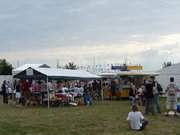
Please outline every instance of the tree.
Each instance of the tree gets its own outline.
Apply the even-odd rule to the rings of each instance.
[[[77,69],[79,67],[75,64],[73,63],[75,62],[69,62],[69,63],[65,65],[65,69]]]
[[[172,62],[170,61],[166,62],[163,63],[163,68],[164,68],[168,67],[172,65]]]
[[[0,59],[0,75],[11,75],[12,74],[12,70],[13,68],[11,64],[9,63],[4,59]]]

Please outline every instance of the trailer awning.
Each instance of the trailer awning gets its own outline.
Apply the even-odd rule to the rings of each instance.
[[[101,76],[105,78],[108,77],[106,78],[110,77],[108,78],[114,78],[119,76],[123,77],[124,76],[133,77],[137,77],[152,76],[158,76],[159,74],[160,73],[152,72],[138,71],[119,71],[121,72],[116,72],[102,73],[98,75]]]

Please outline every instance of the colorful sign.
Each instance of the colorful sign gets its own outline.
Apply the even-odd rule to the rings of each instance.
[[[125,65],[121,66],[111,66],[111,70],[115,70],[126,71],[128,70],[128,67]]]
[[[143,70],[143,66],[127,66],[128,70]]]

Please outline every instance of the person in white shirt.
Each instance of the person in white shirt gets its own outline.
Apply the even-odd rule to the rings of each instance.
[[[133,130],[140,131],[145,129],[148,124],[148,121],[144,119],[144,117],[140,111],[138,111],[138,109],[137,105],[133,105],[132,108],[132,110],[133,111],[129,112],[127,120],[128,122],[129,128]]]
[[[177,107],[176,109],[177,101],[177,93],[179,90],[179,89],[176,85],[174,81],[174,77],[170,77],[170,83],[167,87],[166,90],[167,97],[166,101],[166,105],[167,111],[165,115],[168,116],[170,111],[174,111],[174,115],[177,116],[178,116],[177,113]]]

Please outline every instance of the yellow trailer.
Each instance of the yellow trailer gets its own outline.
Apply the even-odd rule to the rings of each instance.
[[[152,76],[157,76],[158,74],[159,73],[149,72],[133,71],[120,71],[122,72],[110,73],[101,73],[100,76],[105,79],[109,80],[109,82],[111,81],[112,80],[119,80],[117,81],[118,83],[117,82],[118,89],[116,91],[116,97],[124,98],[128,98],[129,96],[129,91],[131,88],[129,81],[130,82],[134,82],[134,83],[136,87],[140,87],[140,86],[147,77]],[[113,97],[112,93],[112,89],[111,88],[110,83],[109,83],[108,84],[103,88],[104,94],[104,98],[109,98]]]

